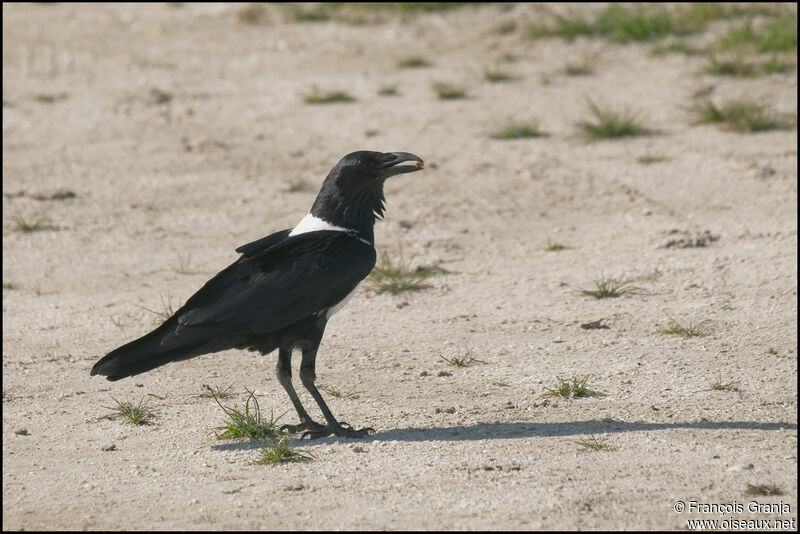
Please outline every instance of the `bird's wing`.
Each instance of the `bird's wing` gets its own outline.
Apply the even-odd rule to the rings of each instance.
[[[236,252],[240,253],[247,257],[262,252],[286,239],[291,231],[291,229],[286,229],[241,246],[236,249]]]
[[[355,288],[374,266],[377,255],[373,247],[345,233],[336,231],[317,231],[301,234],[257,249],[250,249],[247,254],[212,279],[185,304],[175,315],[178,325],[175,331],[176,339],[236,331],[247,331],[258,333],[274,331],[335,305]],[[162,344],[171,344],[166,338]]]

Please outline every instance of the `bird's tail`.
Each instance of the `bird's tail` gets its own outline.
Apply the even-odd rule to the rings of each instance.
[[[192,336],[183,343],[176,343],[174,333],[177,322],[173,316],[155,330],[144,336],[120,347],[107,354],[92,367],[90,375],[105,375],[109,381],[114,381],[145,372],[170,362],[190,358],[204,353],[201,349],[209,340],[204,337],[196,337]]]

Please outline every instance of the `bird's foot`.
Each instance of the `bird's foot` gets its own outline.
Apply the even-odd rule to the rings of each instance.
[[[289,424],[281,426],[281,430],[294,434],[298,433],[303,432],[303,437],[310,432],[321,432],[327,430],[326,426],[309,419],[300,423],[296,425],[289,425]]]
[[[303,433],[301,439],[307,438],[312,439],[316,439],[333,435],[351,438],[359,438],[368,437],[370,432],[375,432],[374,428],[368,427],[361,429],[354,429],[346,423],[336,423],[338,424],[324,426],[319,430],[310,430]]]

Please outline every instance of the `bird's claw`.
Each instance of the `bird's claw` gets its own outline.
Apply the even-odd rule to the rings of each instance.
[[[327,427],[312,420],[308,420],[296,425],[291,425],[287,424],[280,427],[280,431],[286,431],[293,434],[303,432],[301,439],[307,434],[311,432],[317,432],[324,431]]]
[[[325,426],[318,430],[308,430],[302,434],[300,439],[316,439],[333,435],[351,438],[359,438],[368,437],[370,432],[375,432],[374,428],[368,427],[356,430],[349,425],[348,424],[346,429],[343,425],[347,423],[340,423],[334,426],[331,425]]]

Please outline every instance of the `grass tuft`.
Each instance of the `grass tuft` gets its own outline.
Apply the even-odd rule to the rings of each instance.
[[[719,38],[718,46],[722,49],[752,49],[761,52],[787,52],[797,49],[797,19],[796,14],[792,17],[777,17],[765,24],[756,27],[751,20],[739,26],[733,28]]]
[[[517,77],[507,72],[499,70],[486,70],[484,73],[484,79],[491,83],[499,83],[516,80]]]
[[[197,396],[200,398],[204,398],[225,399],[229,398],[231,395],[230,391],[233,385],[230,385],[224,389],[220,388],[220,386],[215,386],[214,390],[209,386],[204,384],[203,387],[206,390]]]
[[[738,382],[723,382],[721,377],[721,373],[718,373],[715,381],[710,384],[709,391],[728,391],[739,392],[739,387]]]
[[[262,414],[259,404],[254,392],[245,387],[249,395],[243,411],[225,406],[220,402],[220,392],[212,390],[209,386],[205,386],[206,390],[225,413],[228,419],[228,423],[213,429],[218,439],[229,439],[248,438],[252,440],[275,440],[284,436],[285,432],[281,430],[277,423],[282,416],[275,417],[271,411],[269,420]]]
[[[553,242],[549,237],[547,243],[543,251],[552,252],[558,252],[569,249],[574,248],[559,243]]]
[[[13,231],[24,233],[30,233],[48,230],[55,230],[57,229],[47,217],[39,217],[34,220],[27,219],[21,215],[17,215],[13,217],[14,222]]]
[[[462,87],[448,83],[441,82],[432,84],[432,88],[440,100],[450,100],[467,98],[466,90]]]
[[[398,67],[403,68],[425,68],[433,65],[426,59],[420,56],[411,56],[398,61]]]
[[[510,140],[526,138],[534,138],[546,136],[546,134],[540,130],[539,122],[535,120],[532,120],[527,122],[512,122],[502,127],[492,134],[491,135],[492,138],[502,140]]]
[[[142,397],[137,405],[131,401],[120,401],[113,397],[112,400],[116,403],[116,407],[105,407],[113,412],[107,416],[113,418],[122,418],[126,424],[141,425],[145,425],[149,424],[156,413],[148,405],[149,400]]]
[[[574,442],[583,447],[583,450],[586,450],[601,451],[599,450],[612,451],[616,449],[605,440],[599,440],[592,434],[589,438],[581,437]]]
[[[507,20],[498,24],[494,29],[494,33],[501,35],[506,35],[512,33],[516,30],[518,25],[515,20]]]
[[[739,55],[724,58],[720,58],[714,55],[711,55],[705,68],[705,72],[709,74],[716,75],[739,77],[752,77],[760,74],[760,69],[752,63],[746,61]]]
[[[793,70],[796,66],[796,64],[791,62],[781,60],[777,55],[773,55],[768,61],[764,62],[761,66],[762,71],[766,74],[771,74],[789,72]]]
[[[565,74],[569,76],[587,76],[593,74],[594,69],[588,60],[584,60],[584,61],[576,63],[567,63],[564,70]]]
[[[258,461],[259,464],[268,465],[277,465],[282,463],[307,461],[315,458],[312,453],[290,447],[286,442],[285,437],[275,441],[271,442],[265,445],[260,449],[261,453],[261,457]]]
[[[700,55],[704,51],[694,47],[681,40],[667,39],[655,45],[654,45],[650,52],[651,55],[656,56],[660,56],[668,54],[683,54],[689,56]]]
[[[407,291],[416,291],[432,287],[423,281],[432,276],[446,272],[438,266],[420,266],[415,269],[410,267],[410,260],[405,260],[401,255],[395,264],[392,260],[387,251],[383,250],[380,256],[380,260],[369,276],[370,281],[378,293],[388,292],[392,294],[396,294]]]
[[[632,285],[630,281],[620,278],[606,277],[602,277],[594,280],[595,289],[585,289],[579,290],[580,294],[591,296],[597,299],[608,298],[616,298],[628,294],[641,294],[643,290],[639,287]]]
[[[717,123],[723,128],[738,132],[756,132],[789,128],[791,123],[780,117],[771,109],[755,101],[743,99],[729,101],[718,106],[707,98],[696,99],[690,110],[695,117],[696,123]]]
[[[292,6],[287,6],[288,13],[292,20],[296,22],[324,22],[330,20],[339,6],[332,3],[319,3],[308,7]]]
[[[660,329],[656,331],[657,334],[666,335],[676,335],[687,338],[698,337],[706,335],[708,331],[707,327],[708,321],[702,321],[698,323],[690,322],[684,325],[675,320],[674,318],[670,317],[670,323],[668,327],[664,329]]]
[[[400,95],[395,85],[382,86],[378,91],[378,95],[383,96],[395,96]]]
[[[745,494],[752,496],[776,496],[785,495],[784,490],[780,487],[773,483],[765,484],[753,484],[747,483],[745,490]]]
[[[672,35],[684,35],[701,31],[711,19],[711,13],[690,10],[675,13],[660,7],[611,4],[593,17],[587,16],[584,11],[573,10],[564,15],[556,15],[553,24],[532,26],[529,30],[529,36],[533,38],[558,36],[572,39],[579,36],[601,37],[620,43],[632,41],[652,41]]]
[[[554,15],[554,20],[547,24],[538,24],[528,28],[529,38],[560,37],[571,39],[580,36],[603,38],[616,42],[649,41],[698,33],[705,30],[712,21],[761,14],[772,16],[781,15],[781,18],[758,30],[753,38],[761,51],[784,50],[791,49],[793,42],[796,49],[796,15],[788,16],[789,11],[768,6],[743,6],[709,3],[693,3],[670,9],[656,5],[611,4],[591,17],[583,10],[572,10],[565,14]]]
[[[472,356],[472,351],[468,350],[464,356],[460,357],[456,356],[449,358],[442,356],[439,357],[451,365],[457,367],[467,367],[472,365],[476,363],[486,363]]]
[[[640,164],[647,165],[663,162],[670,159],[663,155],[650,154],[646,154],[639,157],[635,160]]]
[[[304,96],[304,102],[308,104],[321,104],[344,103],[354,102],[357,100],[347,93],[342,91],[337,91],[322,93],[315,85],[309,94]]]
[[[38,94],[33,98],[38,102],[48,104],[52,104],[68,99],[70,94],[62,92],[63,93],[49,94],[41,93],[43,94]]]
[[[167,300],[165,301],[163,294],[160,298],[162,308],[161,311],[156,311],[137,304],[136,306],[155,315],[156,323],[165,321],[174,315],[175,311],[180,308],[183,304],[173,307],[171,295],[167,295]]]
[[[545,392],[538,398],[563,397],[561,398],[586,397],[595,396],[596,392],[587,387],[588,379],[593,375],[587,375],[579,380],[578,378],[566,379],[559,379],[558,385],[554,388],[545,388]]]
[[[185,257],[178,253],[177,252],[178,263],[175,269],[175,273],[188,275],[189,274],[194,274],[190,267],[191,263],[191,253],[189,252]]]
[[[646,135],[653,133],[644,126],[638,117],[638,113],[627,109],[601,109],[589,98],[588,105],[593,118],[578,123],[578,127],[588,138],[597,139],[608,139]]]

